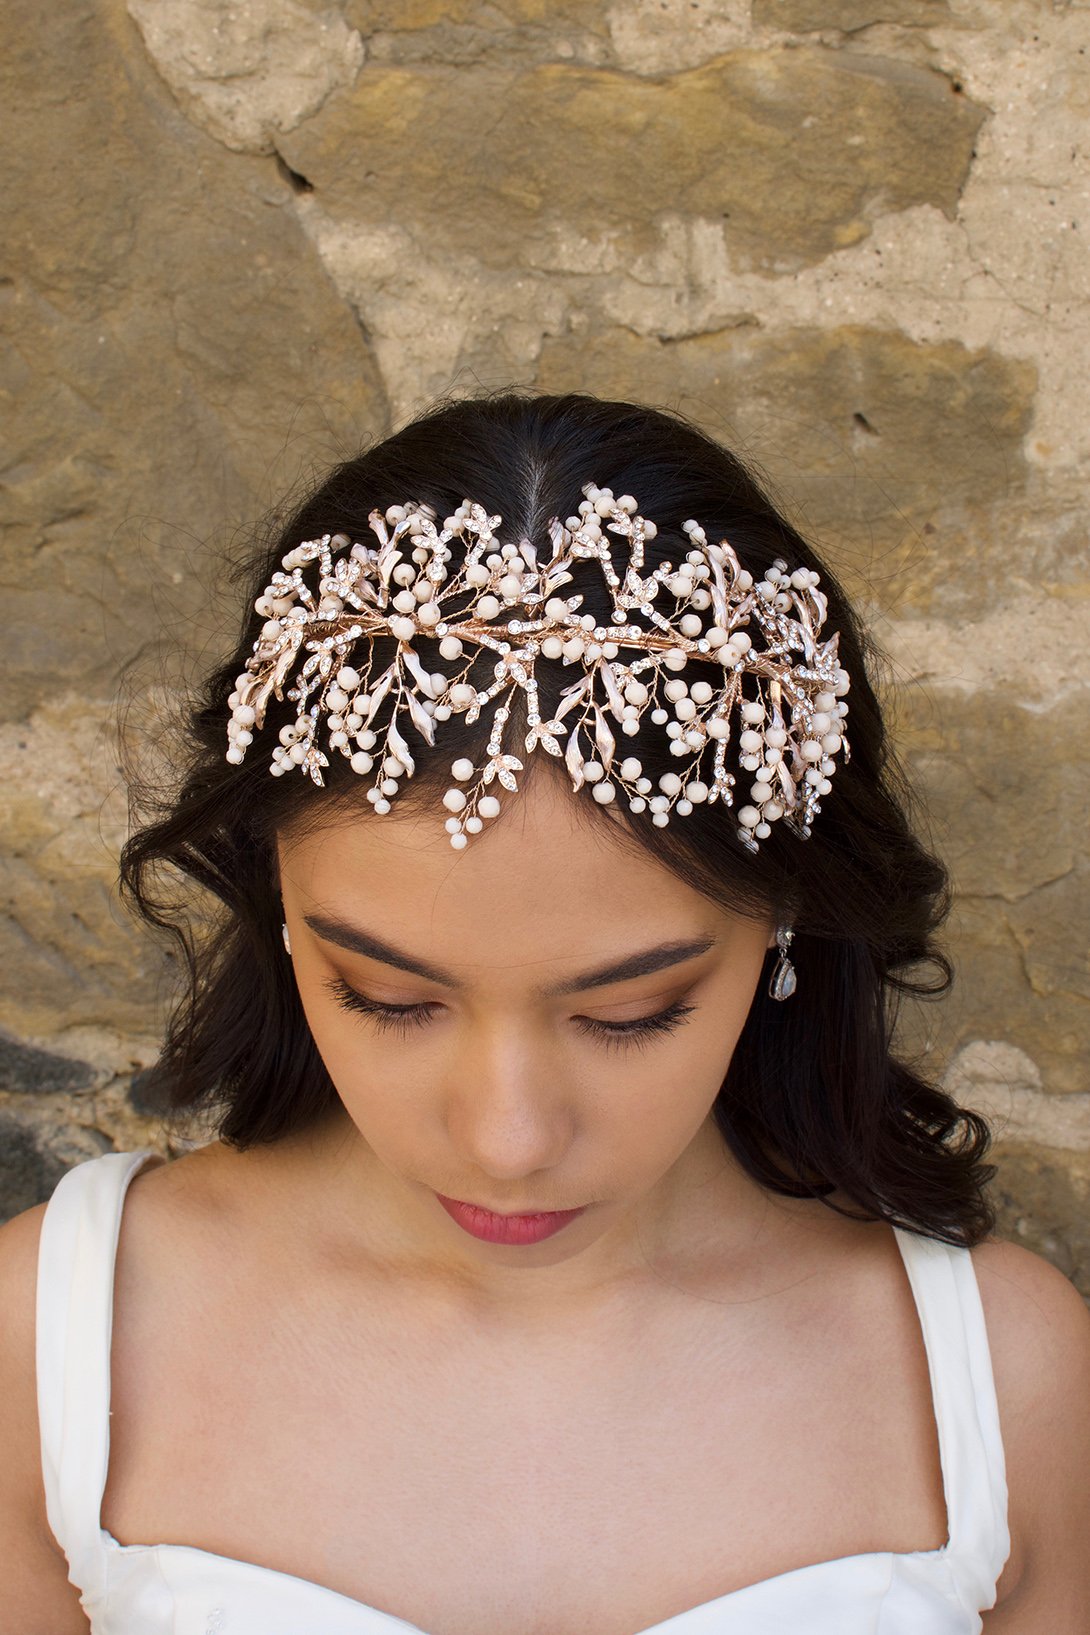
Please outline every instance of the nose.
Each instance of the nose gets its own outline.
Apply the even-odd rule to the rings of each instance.
[[[477,1030],[473,1041],[451,1058],[446,1111],[447,1135],[467,1169],[506,1185],[523,1181],[539,1172],[555,1169],[562,1163],[575,1138],[577,1123],[575,1104],[554,1064],[512,1025],[496,1024],[489,1030]]]

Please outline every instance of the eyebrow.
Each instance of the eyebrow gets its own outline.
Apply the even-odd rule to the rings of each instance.
[[[534,989],[535,997],[556,997],[606,986],[666,969],[708,951],[718,941],[714,936],[706,935],[697,938],[669,941],[563,980]],[[304,921],[320,938],[344,949],[411,973],[457,991],[464,991],[465,985],[457,977],[437,966],[409,955],[363,929],[318,914],[304,914]]]

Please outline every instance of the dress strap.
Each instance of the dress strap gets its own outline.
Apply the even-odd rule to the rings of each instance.
[[[43,1213],[38,1262],[36,1306],[36,1369],[43,1477],[49,1526],[69,1561],[69,1576],[88,1611],[105,1592],[105,1555],[100,1516],[109,1458],[110,1359],[113,1320],[114,1272],[124,1196],[132,1177],[158,1153],[146,1147],[132,1152],[109,1153],[78,1163],[59,1180]]]
[[[894,1227],[919,1314],[928,1361],[938,1435],[949,1530],[948,1560],[974,1610],[993,1606],[996,1583],[1010,1552],[1006,1467],[990,1351],[974,1262],[970,1250]]]

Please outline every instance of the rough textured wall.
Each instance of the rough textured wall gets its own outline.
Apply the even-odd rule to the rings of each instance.
[[[1088,268],[1087,137],[1090,13],[1086,0],[616,0],[349,0],[324,7],[309,0],[69,1],[57,8],[10,0],[2,96],[16,123],[6,147],[7,539],[3,816],[8,845],[0,1049],[0,1213],[26,1207],[83,1155],[163,1138],[140,1104],[139,1071],[154,1058],[162,961],[118,908],[112,882],[126,818],[111,729],[122,666],[154,649],[155,631],[215,647],[206,588],[217,548],[304,471],[400,424],[438,392],[520,382],[599,391],[680,408],[755,459],[868,608],[892,660],[890,703],[959,891],[950,937],[960,976],[951,999],[912,1025],[955,1093],[998,1118],[1002,1231],[1046,1253],[1090,1295],[1090,996],[1086,843],[1090,585],[1086,536]]]

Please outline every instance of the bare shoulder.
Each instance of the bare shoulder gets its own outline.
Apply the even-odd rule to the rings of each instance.
[[[165,1269],[175,1276],[201,1275],[205,1256],[230,1221],[243,1217],[251,1190],[248,1175],[237,1154],[216,1140],[169,1159],[160,1157],[140,1168],[130,1181],[121,1220],[118,1254],[119,1281],[146,1274],[156,1279]]]
[[[22,1212],[0,1227],[0,1446],[5,1452],[0,1464],[0,1557],[6,1565],[0,1580],[0,1629],[19,1630],[22,1635],[86,1635],[88,1624],[68,1575],[66,1561],[48,1526],[42,1477],[36,1378],[36,1307],[38,1256],[42,1221],[46,1207],[44,1203]]]
[[[1046,1259],[1014,1243],[989,1238],[972,1251],[989,1344],[1006,1462],[1012,1554],[1000,1582],[999,1605],[984,1620],[989,1635],[1043,1635],[1056,1629],[1083,1630],[1090,1597],[1090,1557],[1084,1547],[1090,1531],[1090,1488],[1085,1479],[1090,1460],[1090,1311],[1072,1282]]]
[[[1001,1410],[1005,1404],[1012,1420],[1048,1400],[1075,1408],[1072,1398],[1086,1382],[1090,1361],[1090,1310],[1072,1281],[1043,1257],[1016,1244],[992,1238],[972,1250]]]
[[[37,1464],[36,1345],[36,1308],[38,1257],[42,1222],[47,1206],[43,1203],[21,1212],[0,1227],[0,1416],[6,1433],[2,1439],[5,1449],[16,1453],[25,1473],[32,1453]]]

